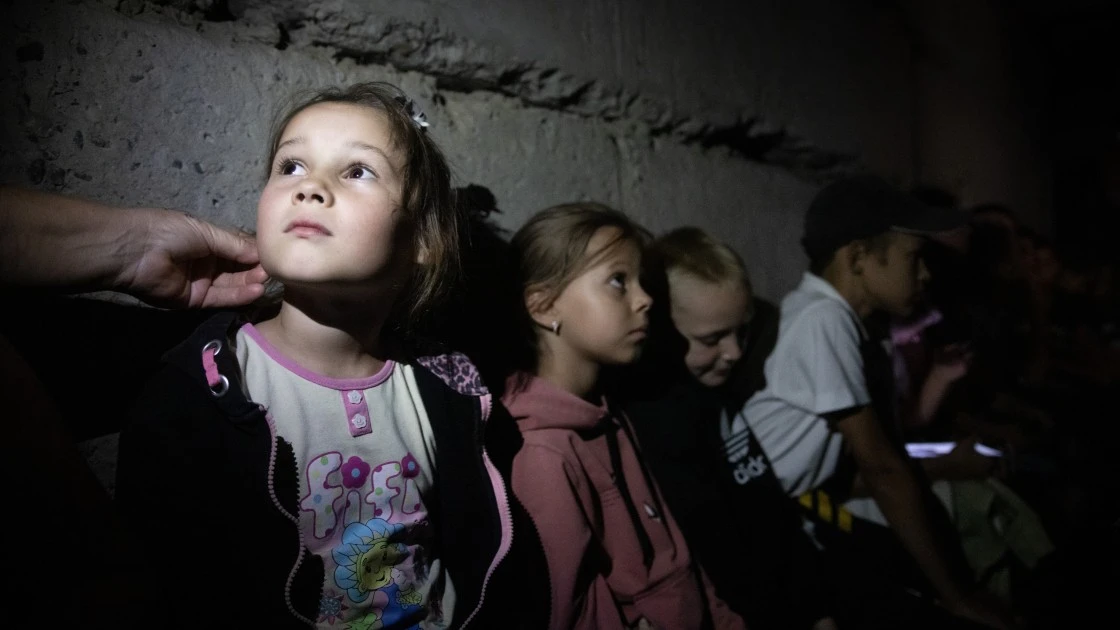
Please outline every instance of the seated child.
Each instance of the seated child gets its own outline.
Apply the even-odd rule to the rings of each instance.
[[[577,203],[552,207],[533,216],[511,239],[524,297],[523,326],[525,349],[521,371],[510,376],[503,399],[525,439],[513,465],[513,488],[536,523],[547,557],[552,596],[551,628],[555,630],[649,627],[679,630],[744,627],[742,620],[721,601],[694,560],[684,538],[646,466],[631,423],[610,398],[609,369],[634,363],[647,333],[650,299],[639,283],[643,230],[622,213],[595,203]]]
[[[749,426],[763,447],[787,493],[829,502],[829,514],[840,514],[839,503],[858,493],[872,497],[920,575],[943,605],[954,614],[1003,626],[1002,610],[986,601],[975,589],[957,539],[921,472],[905,454],[893,418],[894,398],[890,359],[867,329],[883,316],[907,317],[918,302],[929,275],[920,255],[924,236],[952,229],[964,222],[954,210],[927,207],[874,176],[851,176],[826,186],[815,197],[806,213],[803,242],[811,264],[800,285],[782,301],[778,340],[765,365],[766,387],[751,397],[733,423],[730,440]],[[884,559],[877,555],[857,557],[854,562],[865,568]]]
[[[171,352],[146,387],[121,438],[117,499],[151,559],[153,626],[198,628],[216,625],[254,627],[540,627],[546,614],[543,583],[528,563],[535,539],[522,511],[509,496],[501,468],[510,458],[489,448],[504,421],[472,367],[461,355],[432,354],[419,348],[406,324],[442,294],[457,265],[458,229],[447,164],[414,103],[393,86],[375,83],[322,91],[300,102],[282,118],[267,148],[270,173],[258,206],[257,240],[262,266],[284,286],[279,308],[252,322],[232,312],[217,314]]]

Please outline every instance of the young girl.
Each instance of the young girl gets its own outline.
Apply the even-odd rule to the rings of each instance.
[[[500,575],[517,572],[519,585],[534,584],[511,545],[519,506],[510,504],[501,474],[483,440],[493,440],[490,396],[463,355],[423,356],[402,338],[403,321],[429,307],[457,266],[457,225],[446,162],[412,101],[386,83],[319,92],[291,109],[278,125],[269,146],[270,174],[258,205],[257,242],[263,267],[284,286],[279,311],[260,321],[246,321],[232,313],[217,315],[166,357],[167,365],[153,378],[121,440],[117,497],[153,560],[150,577],[161,626],[392,628],[492,627],[493,605],[519,604],[519,615],[498,615],[503,627],[534,625],[532,588],[510,591]],[[533,542],[530,527],[517,531],[520,543]]]
[[[603,369],[633,363],[645,336],[650,299],[639,284],[640,251],[644,231],[619,212],[592,202],[553,207],[534,216],[511,240],[521,275],[530,358],[523,371],[510,377],[503,400],[516,420],[525,442],[513,461],[513,488],[534,520],[544,546],[552,592],[551,629],[652,627],[678,630],[743,627],[742,621],[716,598],[706,578],[693,561],[682,536],[645,467],[629,421],[604,398]]]

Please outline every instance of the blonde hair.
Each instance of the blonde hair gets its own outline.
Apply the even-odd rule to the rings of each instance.
[[[728,281],[741,281],[748,291],[753,293],[746,267],[741,258],[735,251],[725,244],[716,240],[700,228],[691,226],[677,228],[658,238],[651,243],[648,250],[650,264],[660,268],[671,282],[674,275],[682,273],[690,275],[710,283],[721,284]]]

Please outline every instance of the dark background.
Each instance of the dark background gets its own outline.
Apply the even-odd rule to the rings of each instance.
[[[1115,262],[1118,257],[1115,240],[1120,224],[1120,27],[1120,2],[1092,0],[1030,0],[1023,3],[1022,24],[1014,41],[1016,59],[1023,60],[1019,72],[1043,123],[1043,141],[1054,162],[1054,235],[1069,256],[1095,255]]]

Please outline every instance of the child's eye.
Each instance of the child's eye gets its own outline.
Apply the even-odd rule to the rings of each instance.
[[[353,179],[365,179],[376,178],[376,174],[373,170],[366,166],[358,164],[348,167],[345,177]]]
[[[710,335],[697,339],[701,344],[706,347],[713,347],[717,345],[722,338],[722,334],[716,334],[714,335]]]
[[[608,284],[613,287],[621,290],[625,290],[626,286],[626,275],[623,273],[615,273],[608,279]]]
[[[303,166],[294,160],[286,159],[280,162],[277,168],[277,173],[284,175],[300,175],[304,174],[305,170]]]

